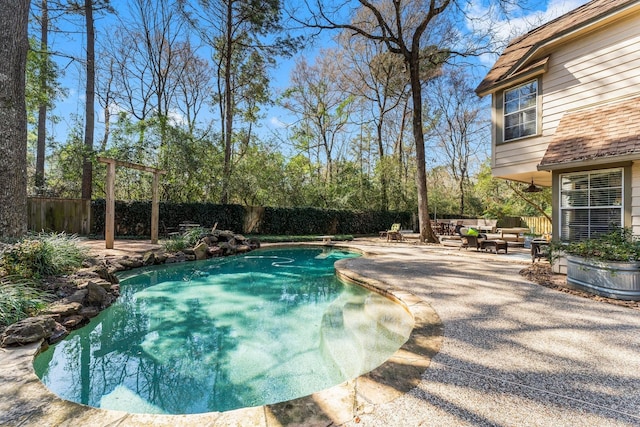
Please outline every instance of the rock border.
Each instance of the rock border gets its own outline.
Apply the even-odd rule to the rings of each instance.
[[[163,251],[149,251],[140,256],[103,257],[91,256],[84,261],[82,268],[67,276],[48,278],[45,282],[48,288],[59,298],[36,316],[27,318],[8,326],[0,335],[0,347],[19,346],[44,340],[43,350],[49,345],[63,340],[71,331],[88,324],[90,320],[115,302],[120,294],[119,280],[115,273],[148,266],[185,262],[232,255],[249,252],[260,247],[260,241],[253,239],[247,239],[243,236],[228,230],[213,230],[210,232],[201,234],[195,246],[175,253]]]

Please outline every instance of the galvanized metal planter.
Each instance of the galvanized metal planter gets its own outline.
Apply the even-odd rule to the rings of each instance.
[[[604,262],[575,256],[567,255],[567,282],[568,286],[587,291],[603,296],[624,300],[640,300],[640,262]]]

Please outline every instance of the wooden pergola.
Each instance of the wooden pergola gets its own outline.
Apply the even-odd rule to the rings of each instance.
[[[151,229],[151,244],[158,244],[159,216],[158,185],[159,181],[159,175],[166,174],[166,171],[138,164],[102,157],[98,157],[98,161],[107,164],[106,189],[105,237],[106,249],[113,249],[114,244],[115,224],[115,180],[116,166],[120,166],[143,171],[153,173],[152,194]]]

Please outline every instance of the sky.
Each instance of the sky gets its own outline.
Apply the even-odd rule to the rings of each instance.
[[[529,0],[529,7],[525,9],[514,9],[513,13],[516,17],[506,21],[494,17],[491,21],[496,32],[497,38],[503,45],[516,34],[522,34],[587,2],[587,0]],[[58,63],[66,71],[62,84],[68,90],[68,95],[57,103],[53,113],[62,118],[61,122],[52,128],[54,138],[59,142],[64,142],[74,114],[82,115],[84,107],[84,92],[82,72],[78,63],[72,63],[66,58],[58,58]],[[272,75],[272,90],[276,93],[280,93],[287,88],[290,75],[297,57],[304,56],[310,63],[320,49],[333,45],[331,38],[334,34],[324,34],[317,43],[308,47],[293,58],[286,60],[281,60]],[[265,111],[265,117],[262,121],[260,131],[266,136],[280,133],[292,119],[284,109],[277,107],[273,107]],[[481,79],[497,59],[497,55],[486,54],[477,59],[478,72],[474,73]],[[471,0],[469,12],[473,16],[485,16],[490,13],[486,0]],[[99,18],[96,24],[98,37],[108,32],[104,18]],[[127,9],[126,2],[119,0],[112,0],[112,4],[119,10]],[[64,37],[52,35],[54,43],[78,44],[76,40],[62,39],[55,40],[55,37]],[[467,21],[467,28],[474,26],[479,29],[490,20],[480,19],[481,24],[472,24]],[[98,121],[96,125],[96,140],[100,137],[104,125]],[[75,37],[81,38],[82,34]]]

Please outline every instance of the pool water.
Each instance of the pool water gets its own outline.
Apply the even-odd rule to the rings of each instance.
[[[34,364],[37,374],[48,388],[62,398],[96,407],[138,413],[186,414],[228,410],[291,400],[332,386],[365,373],[380,365],[406,341],[413,326],[413,319],[402,306],[359,286],[343,283],[337,279],[333,265],[336,260],[358,254],[327,248],[291,248],[256,251],[241,256],[142,269],[121,279],[121,295],[118,301],[82,328],[73,332],[63,341],[51,347],[36,358]]]

